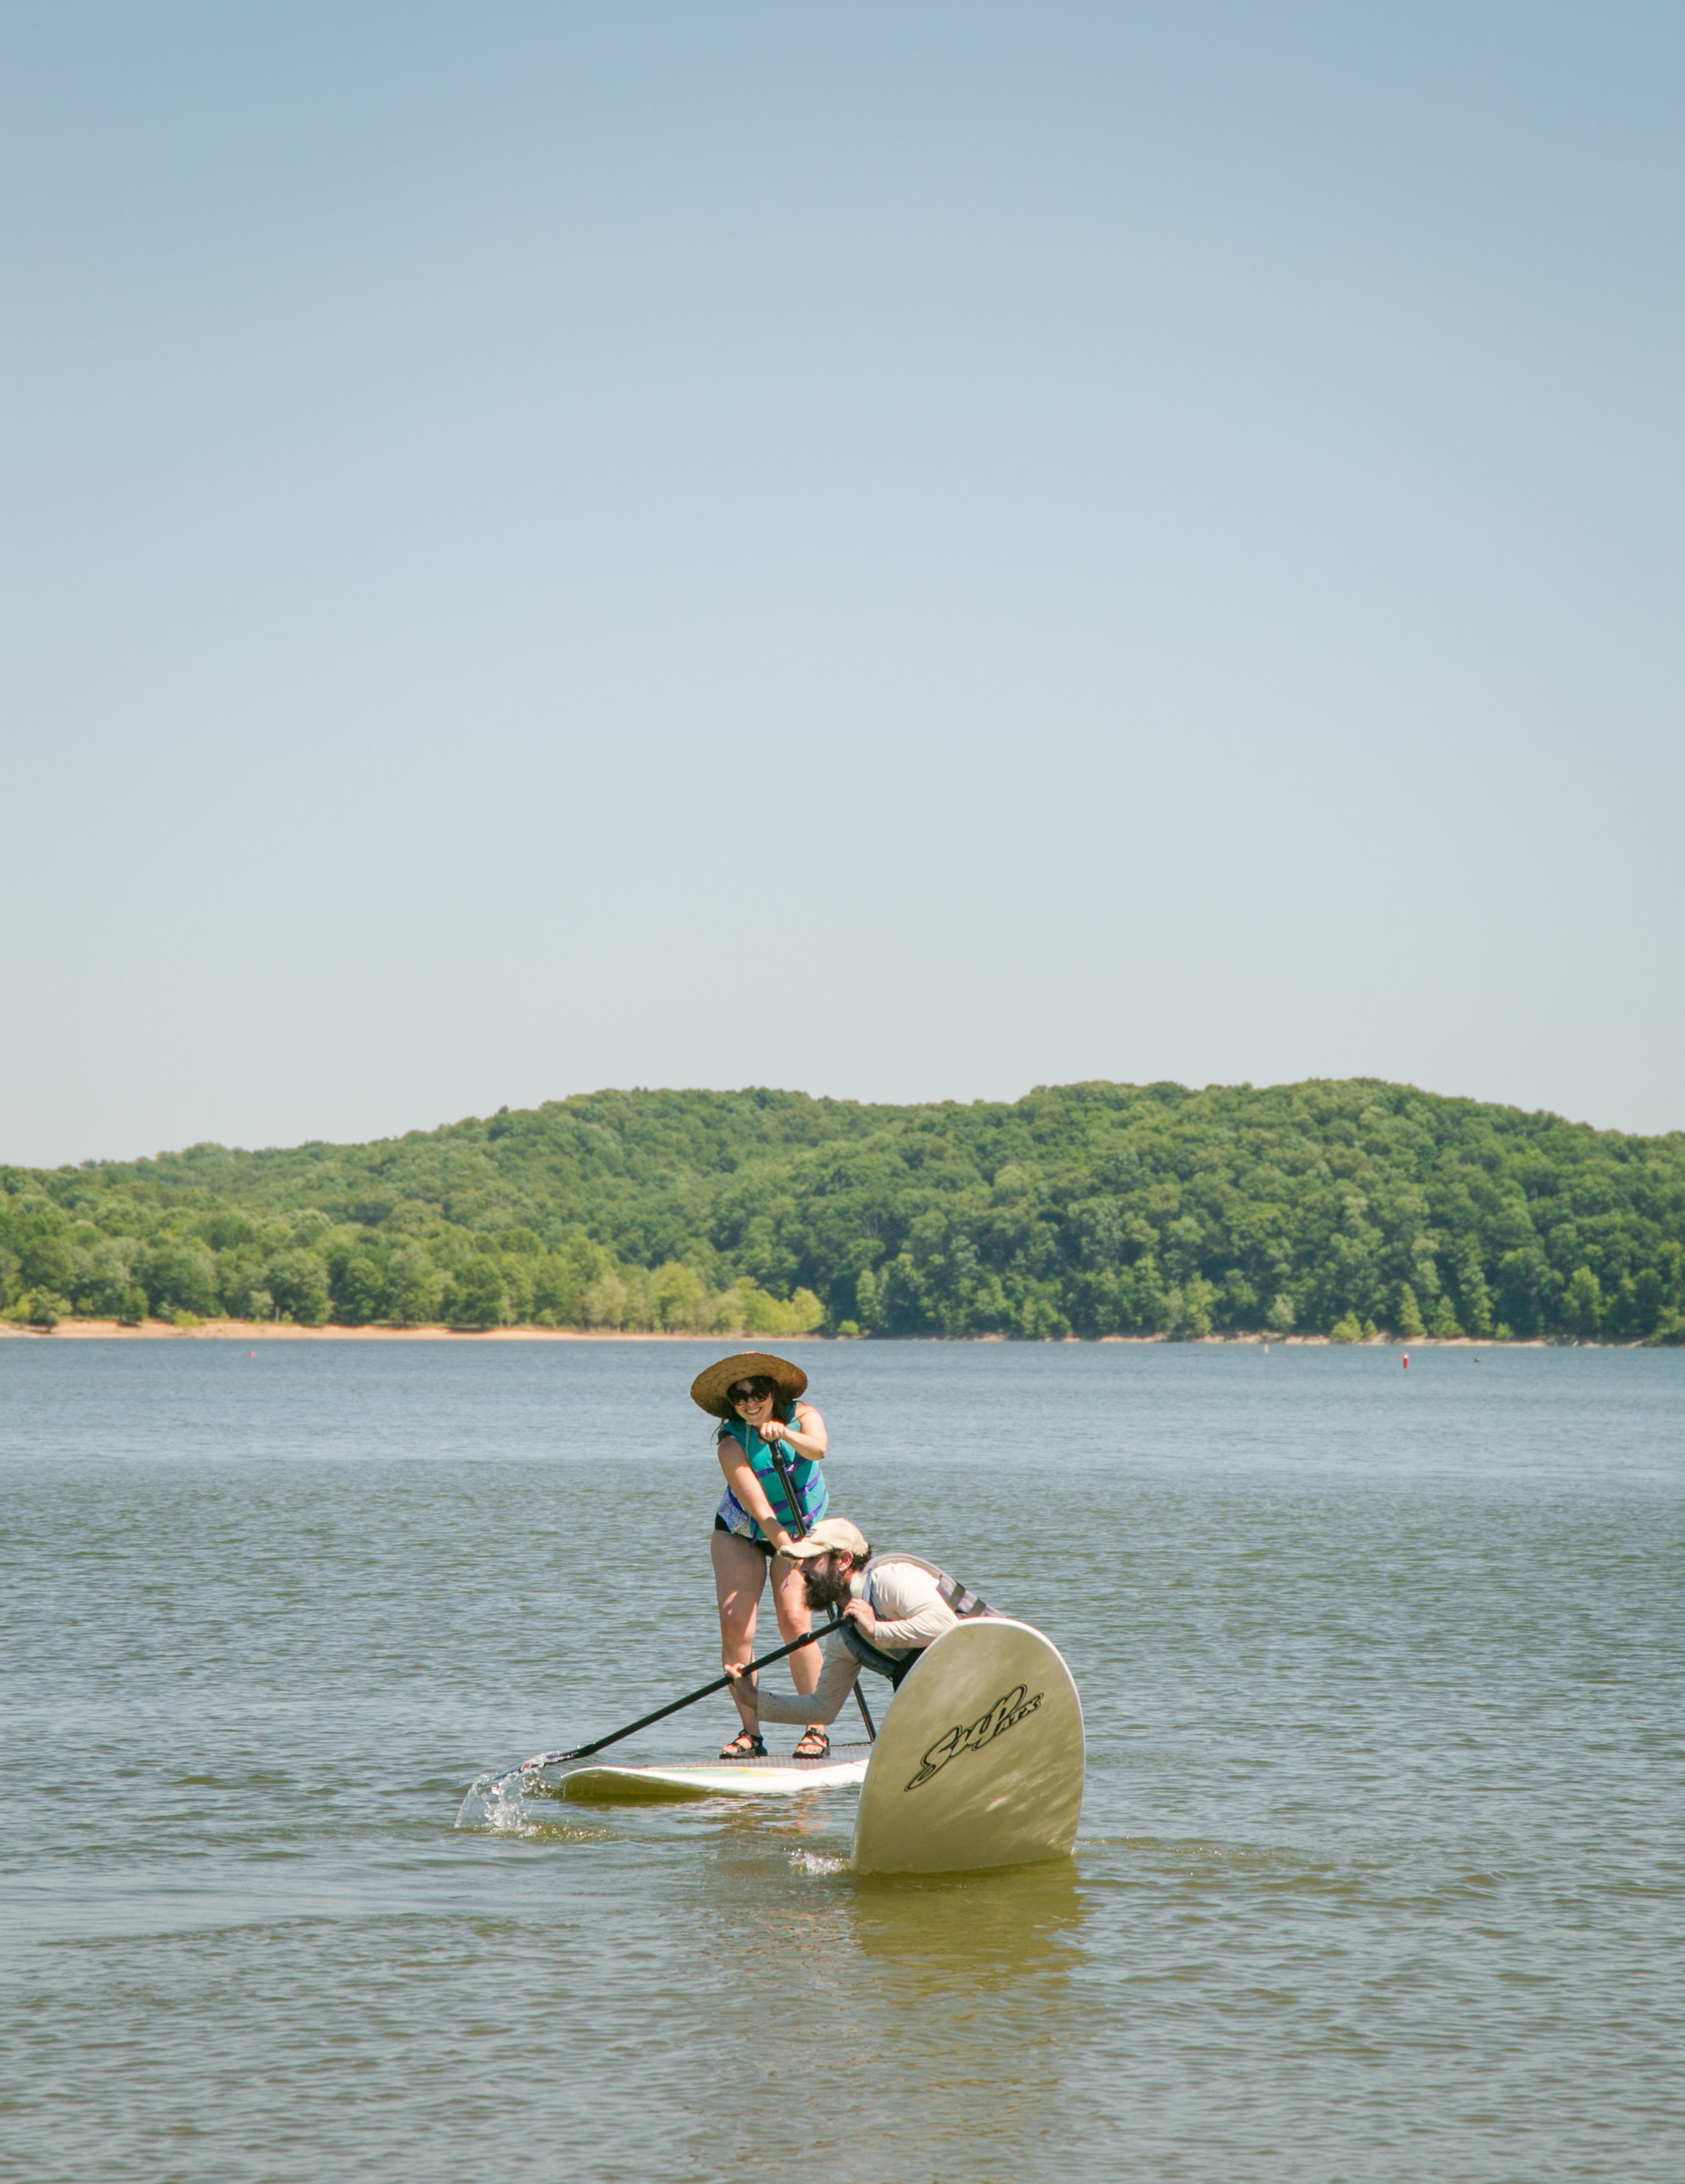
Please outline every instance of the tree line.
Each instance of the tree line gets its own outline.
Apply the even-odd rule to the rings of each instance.
[[[1040,1089],[1015,1102],[872,1106],[777,1091],[599,1093],[365,1145],[245,1151],[209,1145],[133,1162],[0,1172],[0,1312],[43,1327],[63,1317],[283,1319],[303,1324],[577,1327],[775,1337],[798,1333],[1044,1337],[1250,1332],[1662,1340],[1685,1340],[1685,1133],[1646,1139],[1365,1079],[1267,1088],[1092,1084]]]

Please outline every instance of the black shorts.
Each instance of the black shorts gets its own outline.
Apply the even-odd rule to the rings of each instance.
[[[754,1547],[770,1560],[776,1552],[771,1544],[763,1539],[749,1538],[744,1540],[744,1543]],[[714,1522],[714,1531],[743,1540],[744,1535],[734,1533],[720,1517],[716,1514]]]

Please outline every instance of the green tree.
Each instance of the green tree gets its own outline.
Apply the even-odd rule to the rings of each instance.
[[[295,1250],[329,1266],[333,1312],[417,1322],[441,1308],[429,1290],[482,1255],[498,1261],[509,1312],[574,1325],[624,1290],[615,1325],[743,1324],[748,1283],[780,1308],[801,1290],[822,1299],[830,1319],[902,1334],[1153,1332],[1198,1327],[1206,1284],[1213,1328],[1270,1326],[1283,1298],[1301,1327],[1392,1321],[1403,1284],[1435,1327],[1444,1303],[1472,1334],[1578,1332],[1587,1316],[1585,1292],[1567,1293],[1581,1267],[1599,1279],[1603,1333],[1643,1340],[1685,1312],[1685,1133],[1645,1139],[1367,1079],[1265,1088],[1093,1084],[1040,1088],[1017,1102],[868,1107],[781,1092],[597,1094],[376,1144],[247,1153],[203,1145],[147,1162],[40,1173],[0,1167],[0,1301],[42,1288],[87,1312],[119,1295],[109,1242],[136,1279],[161,1254],[212,1250],[223,1304],[265,1290],[270,1262]],[[170,1311],[208,1306],[201,1284],[158,1273]],[[425,1261],[400,1306],[393,1270],[400,1245]],[[319,1276],[303,1284],[300,1308],[313,1317]],[[383,1271],[390,1294],[381,1306],[368,1268]]]
[[[1410,1284],[1400,1284],[1394,1322],[1396,1334],[1407,1340],[1416,1339],[1426,1334],[1426,1330],[1421,1317],[1415,1291]]]
[[[1057,1340],[1070,1332],[1069,1323],[1059,1310],[1055,1298],[1043,1291],[1031,1291],[1024,1296],[1018,1308],[1019,1323],[1017,1330],[1026,1339],[1039,1340]]]
[[[47,1289],[38,1288],[25,1292],[19,1304],[12,1308],[7,1316],[23,1323],[50,1331],[73,1312],[71,1303],[68,1297]]]
[[[1461,1301],[1461,1320],[1470,1334],[1482,1339],[1492,1333],[1493,1319],[1491,1296],[1482,1261],[1480,1239],[1472,1232],[1462,1235],[1456,1248],[1454,1271],[1457,1290]]]
[[[553,1324],[579,1326],[583,1321],[583,1298],[592,1276],[576,1253],[551,1251],[533,1264],[532,1297],[535,1312],[548,1316]]]
[[[1563,1315],[1570,1329],[1583,1337],[1593,1337],[1602,1330],[1604,1306],[1600,1282],[1595,1273],[1583,1264],[1575,1270],[1566,1286],[1563,1300]]]
[[[1136,1262],[1129,1284],[1132,1294],[1132,1315],[1127,1323],[1131,1331],[1146,1334],[1167,1332],[1181,1308],[1181,1297],[1164,1285],[1155,1256],[1148,1254]]]
[[[482,1252],[470,1258],[456,1277],[448,1307],[450,1324],[466,1329],[483,1329],[503,1323],[507,1299],[503,1272],[496,1258]]]
[[[1330,1330],[1331,1342],[1343,1344],[1357,1342],[1363,1339],[1363,1327],[1354,1313],[1348,1312],[1335,1321]]]
[[[1442,1290],[1437,1300],[1428,1322],[1426,1331],[1438,1340],[1456,1339],[1462,1333],[1449,1295]]]
[[[219,1255],[218,1284],[225,1310],[235,1319],[251,1320],[270,1316],[257,1305],[259,1295],[268,1296],[264,1281],[263,1257],[250,1250],[236,1247]]]
[[[142,1254],[136,1272],[147,1291],[152,1312],[160,1318],[184,1312],[202,1318],[215,1314],[219,1302],[216,1264],[210,1249],[198,1238],[166,1238],[151,1245]]]
[[[391,1301],[390,1289],[386,1269],[374,1256],[366,1251],[359,1251],[343,1261],[339,1268],[332,1271],[331,1290],[335,1319],[342,1324],[359,1325],[381,1320],[387,1316]]]
[[[267,1263],[264,1280],[278,1314],[301,1325],[321,1325],[328,1320],[331,1303],[327,1268],[323,1260],[306,1249],[293,1249],[277,1253]]]
[[[745,1319],[748,1333],[776,1336],[811,1333],[823,1323],[824,1311],[822,1301],[811,1291],[799,1287],[789,1300],[779,1300],[751,1284],[744,1284]]]
[[[400,1243],[392,1250],[387,1268],[387,1306],[392,1318],[400,1325],[423,1325],[434,1321],[440,1309],[444,1279],[424,1251],[412,1245]]]
[[[1542,1252],[1535,1245],[1505,1252],[1499,1262],[1496,1288],[1497,1306],[1504,1322],[1522,1338],[1535,1336],[1545,1331],[1547,1308],[1553,1288],[1552,1272]]]
[[[1225,1277],[1221,1288],[1220,1318],[1226,1328],[1253,1329],[1258,1325],[1258,1291],[1251,1282],[1237,1270],[1231,1270]]]
[[[1621,1336],[1632,1340],[1643,1340],[1653,1333],[1661,1318],[1666,1305],[1664,1279],[1660,1270],[1653,1266],[1642,1268],[1637,1275],[1623,1275],[1605,1314],[1605,1325]]]
[[[668,1262],[656,1270],[654,1280],[654,1302],[659,1326],[670,1331],[689,1330],[704,1326],[709,1316],[711,1300],[708,1285],[696,1268],[679,1262]]]
[[[116,1243],[106,1240],[83,1257],[72,1292],[75,1312],[88,1318],[122,1319],[131,1301],[131,1292],[136,1287],[123,1251]],[[141,1318],[145,1313],[144,1291],[141,1292]]]
[[[61,1233],[38,1231],[22,1239],[19,1256],[20,1273],[25,1283],[31,1289],[55,1294],[68,1293],[75,1285],[76,1276],[75,1254],[66,1235]]]
[[[1212,1332],[1213,1308],[1217,1294],[1215,1285],[1196,1274],[1190,1275],[1172,1295],[1176,1298],[1170,1331],[1179,1339],[1197,1339]]]
[[[586,1290],[583,1301],[583,1315],[587,1327],[616,1330],[625,1326],[631,1297],[628,1284],[620,1274],[610,1272],[599,1276]]]

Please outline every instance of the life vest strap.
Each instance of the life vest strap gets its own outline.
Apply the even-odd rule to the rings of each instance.
[[[991,1616],[997,1613],[970,1589],[937,1565],[914,1555],[889,1553],[869,1560],[864,1570],[868,1580],[878,1560],[907,1562],[926,1571],[937,1580],[937,1596],[959,1619]],[[897,1689],[926,1649],[915,1648],[899,1657],[880,1649],[864,1638],[854,1624],[847,1623],[840,1633],[844,1645],[860,1664],[887,1676]]]
[[[937,1585],[938,1596],[956,1616],[962,1619],[980,1615],[987,1616],[994,1613],[987,1602],[956,1579],[944,1575]]]

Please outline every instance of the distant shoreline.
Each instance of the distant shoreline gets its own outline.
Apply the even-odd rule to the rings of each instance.
[[[468,1330],[437,1324],[411,1327],[303,1325],[290,1323],[208,1320],[189,1328],[156,1319],[133,1325],[109,1320],[65,1318],[51,1329],[0,1322],[0,1335],[30,1340],[315,1340],[448,1341],[454,1344],[493,1342],[690,1342],[718,1349],[734,1341],[750,1346],[763,1340],[781,1347],[791,1344],[887,1340],[1000,1343],[1016,1339],[993,1334],[967,1337],[836,1337],[815,1334],[761,1338],[670,1332],[550,1329],[524,1326]],[[1214,1346],[1510,1349],[1527,1347],[1645,1347],[1642,1342],[1561,1341],[1547,1338],[1399,1337],[1380,1334],[1340,1345],[1326,1334],[1264,1334],[1243,1332],[1180,1338],[1165,1334],[1047,1337],[1050,1343]]]
[[[189,1328],[156,1319],[133,1325],[108,1320],[64,1318],[51,1329],[0,1323],[0,1334],[39,1339],[201,1340],[447,1340],[453,1343],[494,1341],[585,1342],[614,1341],[692,1341],[716,1346],[738,1338],[621,1330],[582,1330],[517,1326],[483,1329],[461,1329],[438,1324],[402,1327],[374,1324],[309,1326],[292,1323],[207,1320]],[[832,1339],[811,1335],[769,1337],[781,1344]]]
[[[822,1329],[842,1339],[1061,1340],[1443,1340],[1685,1346],[1685,1130],[1643,1139],[1365,1078],[1274,1087],[1085,1084],[1042,1088],[1020,1100],[874,1107],[776,1089],[606,1091],[362,1144],[235,1150],[204,1143],[149,1160],[35,1170],[0,1163],[0,1305],[14,1323],[123,1340],[110,1318],[156,1318],[140,1340],[181,1331],[232,1342],[304,1338],[275,1326],[358,1314],[363,1328],[310,1329],[319,1340],[507,1341],[654,1339],[654,1329]],[[1430,1174],[1449,1193],[1427,1223]]]

